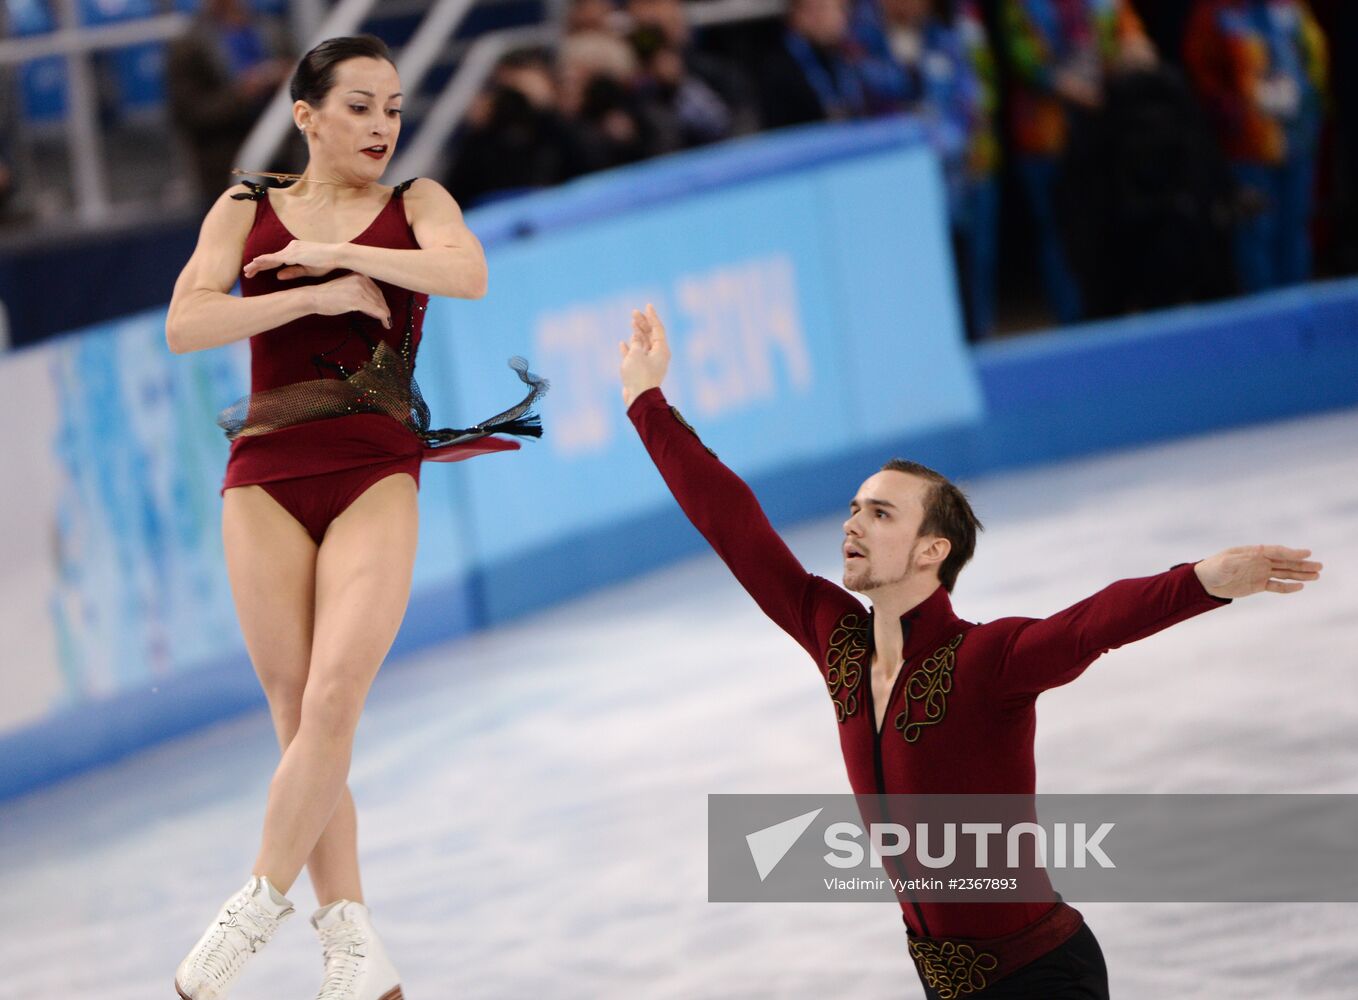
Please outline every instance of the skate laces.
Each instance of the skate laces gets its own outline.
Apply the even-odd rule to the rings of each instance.
[[[341,921],[333,925],[317,928],[322,943],[325,966],[325,976],[316,1000],[347,1000],[353,995],[350,991],[361,970],[365,952],[366,939],[360,927],[354,921]]]
[[[208,946],[199,953],[195,964],[219,984],[224,984],[237,974],[247,955],[255,953],[261,945],[266,944],[277,928],[280,920],[250,906],[250,900],[227,905],[223,919],[218,920],[216,933]],[[234,931],[241,941],[232,943],[230,931]]]

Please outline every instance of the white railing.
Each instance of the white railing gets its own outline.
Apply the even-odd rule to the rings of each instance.
[[[167,14],[132,22],[95,27],[80,27],[74,0],[57,0],[57,12],[61,27],[55,32],[36,37],[0,41],[0,66],[23,63],[35,59],[57,55],[66,57],[68,73],[68,108],[65,120],[67,144],[74,175],[76,216],[83,223],[96,223],[110,216],[110,203],[102,140],[97,121],[97,101],[89,56],[95,51],[171,39],[187,30],[189,18],[181,13]]]
[[[704,2],[684,4],[689,25],[695,27],[701,27],[781,16],[787,12],[787,3],[783,0],[704,0]]]
[[[124,47],[146,42],[168,40],[183,33],[189,22],[189,17],[181,13],[169,13],[138,20],[93,27],[80,26],[61,29],[41,35],[19,38],[0,39],[0,65],[14,65],[54,55],[68,55],[72,52]]]
[[[426,112],[415,139],[396,157],[388,172],[391,178],[404,178],[429,175],[435,171],[453,133],[500,60],[508,53],[517,49],[552,44],[561,34],[555,25],[541,24],[492,32],[481,36],[470,46],[457,71]],[[700,27],[780,16],[786,9],[785,0],[704,0],[684,4],[689,25]]]
[[[90,56],[97,51],[173,39],[187,31],[191,20],[179,12],[99,27],[81,27],[75,0],[55,0],[60,28],[52,33],[26,38],[0,39],[0,68],[50,56],[64,56],[68,67],[68,109],[65,118],[66,140],[74,177],[75,216],[84,225],[113,219],[102,139],[97,120],[98,108]],[[560,34],[554,22],[487,33],[470,45],[456,73],[432,103],[415,138],[392,166],[391,177],[427,175],[434,169],[450,137],[501,58],[515,48],[551,44]],[[450,40],[476,0],[435,0],[396,62],[407,94],[414,94],[430,69],[449,52]],[[236,162],[243,167],[265,169],[292,130],[290,93],[284,84],[275,95],[242,146]],[[776,16],[785,10],[785,0],[705,0],[685,5],[690,23],[696,27]],[[368,16],[379,0],[339,0],[311,34],[307,48],[327,37],[352,34]],[[296,0],[294,24],[315,23],[322,0]]]

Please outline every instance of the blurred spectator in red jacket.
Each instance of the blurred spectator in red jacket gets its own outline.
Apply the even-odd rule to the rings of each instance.
[[[1185,63],[1198,92],[1212,116],[1244,198],[1236,238],[1237,271],[1244,290],[1252,292],[1305,280],[1311,275],[1312,254],[1310,232],[1317,153],[1328,72],[1327,46],[1322,33],[1303,0],[1199,0],[1193,11],[1184,44]]]

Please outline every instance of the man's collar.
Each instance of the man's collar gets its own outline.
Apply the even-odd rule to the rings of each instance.
[[[901,616],[900,622],[903,636],[903,656],[907,659],[922,648],[932,649],[945,643],[960,631],[964,624],[953,611],[948,590],[940,584],[926,599]]]
[[[930,651],[950,640],[960,630],[963,623],[954,612],[948,590],[940,584],[927,599],[901,617],[902,629],[905,636],[905,655],[909,656],[923,647]]]

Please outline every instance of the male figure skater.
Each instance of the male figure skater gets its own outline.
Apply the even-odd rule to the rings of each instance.
[[[1238,598],[1261,592],[1292,593],[1319,577],[1321,563],[1307,561],[1311,552],[1275,546],[1238,547],[1144,578],[1120,581],[1048,619],[1006,618],[979,626],[956,617],[948,598],[960,571],[973,554],[979,523],[963,493],[941,474],[917,464],[894,459],[861,484],[843,527],[844,589],[806,572],[769,524],[751,490],[710,452],[660,391],[670,356],[664,328],[653,308],[633,313],[631,339],[620,344],[623,396],[631,421],[682,509],[766,614],[814,657],[826,682],[839,727],[842,752],[855,794],[1035,793],[1035,700],[1041,691],[1072,681],[1100,654]],[[1101,950],[1079,912],[1062,902],[945,903],[902,899],[910,953],[930,1000],[1107,1000],[1108,982]],[[873,603],[870,613],[847,590],[862,594]]]

